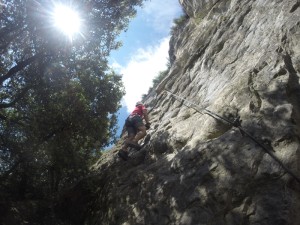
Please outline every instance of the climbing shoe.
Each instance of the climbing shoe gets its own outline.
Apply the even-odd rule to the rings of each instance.
[[[128,152],[124,151],[125,150],[121,150],[118,152],[118,156],[124,160],[125,161],[129,160],[128,159]]]
[[[137,150],[139,150],[143,147],[142,146],[135,143],[131,141],[127,141],[126,143],[129,147],[134,148]]]

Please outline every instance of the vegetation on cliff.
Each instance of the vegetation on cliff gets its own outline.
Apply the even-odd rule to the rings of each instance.
[[[107,59],[111,50],[118,48],[122,44],[116,41],[117,35],[126,28],[130,19],[135,16],[137,6],[142,4],[142,0],[100,1],[73,1],[72,7],[81,12],[82,30],[74,37],[66,36],[53,25],[53,11],[56,3],[49,1],[29,1],[3,0],[1,4],[0,25],[0,80],[1,84],[0,93],[0,202],[1,213],[0,218],[8,224],[19,224],[18,217],[23,221],[34,221],[39,224],[37,216],[32,218],[24,213],[19,214],[22,205],[25,211],[36,210],[39,204],[50,199],[66,187],[75,182],[85,175],[90,165],[98,155],[101,149],[113,142],[116,131],[116,113],[120,106],[120,101],[124,93],[120,75],[109,69]],[[25,201],[34,201],[39,203],[26,206]],[[14,204],[21,201],[25,203]]]

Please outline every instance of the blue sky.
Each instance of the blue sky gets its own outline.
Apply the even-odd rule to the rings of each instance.
[[[131,110],[133,110],[135,103],[140,100],[142,95],[147,93],[152,84],[152,80],[157,76],[159,72],[165,70],[168,60],[168,54],[170,34],[170,30],[174,19],[180,17],[182,14],[182,10],[178,0],[147,0],[142,8],[138,8],[137,15],[130,23],[127,32],[123,32],[118,39],[123,42],[123,46],[117,50],[112,52],[109,60],[111,67],[122,75],[123,82],[125,87],[126,93],[122,101],[122,106],[123,106],[119,112],[119,132],[123,125],[125,119]]]

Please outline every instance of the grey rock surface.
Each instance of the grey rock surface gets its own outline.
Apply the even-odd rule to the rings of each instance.
[[[256,143],[241,134],[237,128],[190,108],[167,93],[165,89],[199,106],[200,109],[208,109],[230,120],[240,116],[243,128],[274,153],[296,176],[300,177],[300,86],[299,82],[300,70],[300,1],[292,0],[202,0],[180,0],[189,18],[183,29],[171,38],[170,47],[174,61],[168,75],[157,88],[157,93],[151,92],[146,102],[151,107],[150,115],[152,126],[148,133],[152,136],[150,141],[140,152],[132,151],[128,162],[121,161],[115,156],[119,146],[105,153],[94,168],[96,174],[91,178],[97,181],[99,185],[87,215],[86,224],[159,225],[212,225],[235,224],[296,225],[300,224],[300,184],[294,179]]]

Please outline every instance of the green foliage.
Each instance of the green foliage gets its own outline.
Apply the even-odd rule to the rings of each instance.
[[[0,159],[0,199],[13,199],[17,200],[36,198],[41,199],[58,192],[78,180],[86,174],[91,163],[101,154],[100,150],[111,143],[116,133],[117,114],[124,91],[120,76],[108,68],[107,57],[112,49],[116,49],[120,44],[115,40],[118,34],[127,27],[129,20],[136,14],[136,6],[142,5],[142,0],[122,0],[116,1],[108,0],[94,1],[90,0],[72,1],[80,12],[85,25],[82,33],[71,42],[67,39],[53,27],[49,18],[53,1],[36,0],[5,0],[1,2],[0,27]]]
[[[167,75],[169,71],[169,69],[168,69],[164,71],[160,71],[158,75],[158,76],[155,77],[152,82],[153,82],[153,87],[156,87]]]
[[[158,84],[168,75],[171,65],[169,60],[167,64],[167,69],[163,71],[160,71],[156,77],[152,80],[152,87],[150,87],[147,94],[143,94],[142,97],[142,101],[145,101],[146,98],[149,93],[158,86]]]
[[[185,14],[181,15],[179,18],[175,18],[173,21],[173,25],[174,24],[171,28],[171,35],[173,35],[184,26],[188,19],[189,18],[187,14]]]

